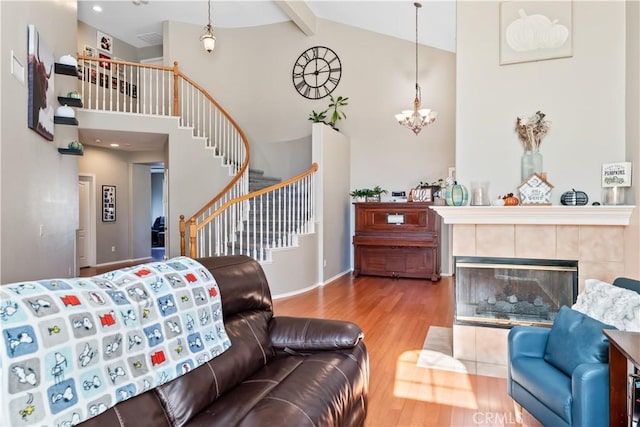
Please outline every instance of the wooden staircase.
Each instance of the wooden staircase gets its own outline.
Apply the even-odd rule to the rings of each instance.
[[[260,261],[268,260],[271,249],[295,245],[297,233],[308,233],[314,231],[314,174],[319,167],[315,164],[306,172],[282,182],[278,178],[265,177],[262,171],[248,171],[250,156],[248,139],[240,127],[207,91],[179,70],[177,61],[172,67],[133,63],[125,61],[95,58],[78,55],[79,87],[85,110],[126,113],[132,115],[176,117],[181,128],[191,129],[194,137],[203,139],[206,147],[223,158],[224,164],[233,170],[233,176],[220,192],[189,218],[180,214],[179,229],[180,254],[198,257],[232,254],[246,254]],[[113,84],[100,84],[92,78],[92,70],[105,69],[100,81],[105,81]],[[198,182],[189,191],[207,191]],[[110,67],[100,67],[98,63],[108,63]],[[128,90],[136,86],[136,95]],[[174,215],[167,220],[171,222],[177,220]]]

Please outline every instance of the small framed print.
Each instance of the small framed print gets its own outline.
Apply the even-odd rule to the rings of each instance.
[[[93,47],[88,45],[84,45],[84,50],[83,52],[84,56],[89,57],[95,57],[97,56],[96,49]]]
[[[412,200],[415,202],[431,202],[433,196],[431,187],[426,187],[428,188],[417,188],[412,190]]]
[[[102,222],[116,222],[116,186],[112,185],[102,185]]]
[[[110,35],[97,31],[97,43],[98,49],[103,51],[109,54],[113,54],[113,39]]]
[[[111,64],[110,62],[100,61],[99,64],[99,66],[108,70],[110,70],[111,66]],[[110,56],[100,53],[99,56],[100,59],[106,59],[110,60],[111,58]]]

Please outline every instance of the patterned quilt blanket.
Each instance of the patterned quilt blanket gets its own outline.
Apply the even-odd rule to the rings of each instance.
[[[44,425],[67,427],[99,414],[119,402],[172,380],[224,352],[231,344],[223,325],[221,301],[217,284],[207,269],[192,259],[181,257],[165,262],[156,262],[123,269],[90,278],[60,279],[16,283],[0,287],[0,324],[2,331],[0,350],[0,426],[19,426]]]

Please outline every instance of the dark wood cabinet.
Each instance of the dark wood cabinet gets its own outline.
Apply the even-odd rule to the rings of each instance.
[[[440,216],[428,207],[432,203],[420,202],[394,203],[371,202],[369,203],[355,203],[355,231],[353,239],[354,251],[354,274],[417,278],[429,279],[435,281],[440,280]]]

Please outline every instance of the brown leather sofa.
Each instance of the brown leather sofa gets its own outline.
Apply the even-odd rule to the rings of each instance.
[[[361,329],[351,322],[308,318],[274,317],[269,286],[259,263],[242,255],[198,259],[212,273],[218,284],[222,300],[225,327],[232,344],[228,350],[205,364],[170,382],[120,403],[81,425],[98,427],[115,426],[150,427],[173,426],[249,426],[253,427],[362,426],[366,417],[369,373],[368,356]]]

